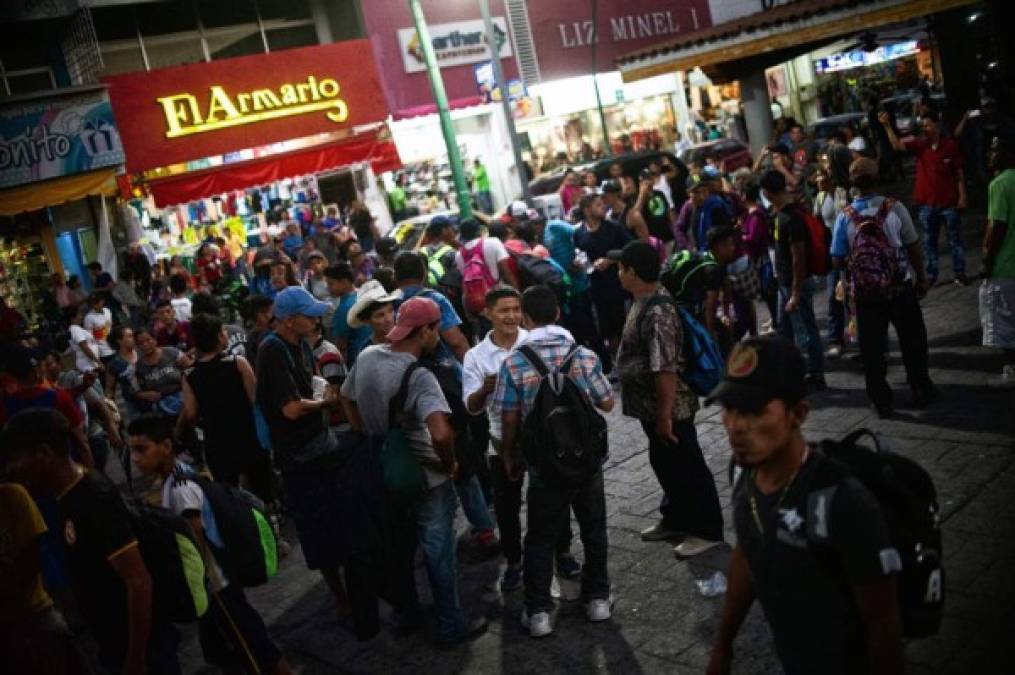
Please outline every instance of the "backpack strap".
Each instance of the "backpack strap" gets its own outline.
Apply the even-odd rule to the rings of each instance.
[[[571,369],[573,361],[579,353],[581,346],[576,343],[571,350],[565,357],[557,371],[557,373],[567,375]]]
[[[546,377],[551,373],[545,362],[529,345],[520,345],[517,350],[533,367],[537,371],[541,379]]]
[[[399,388],[389,401],[388,410],[389,427],[396,427],[400,426],[397,422],[397,415],[402,412],[407,395],[408,386],[413,373],[419,368],[423,367],[421,363],[417,360],[408,366],[402,376]]]
[[[879,225],[884,228],[887,217],[895,205],[895,200],[889,197],[885,197],[875,217]]]
[[[645,318],[652,307],[668,304],[674,305],[676,308],[676,303],[673,298],[661,295],[653,295],[647,299],[645,303],[639,312],[636,321],[637,330],[640,335]]]
[[[856,227],[859,227],[863,221],[862,217],[852,204],[848,204],[843,207],[843,212]]]

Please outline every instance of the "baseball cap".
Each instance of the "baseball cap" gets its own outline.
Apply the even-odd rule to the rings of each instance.
[[[441,315],[440,309],[434,301],[428,298],[413,297],[401,305],[398,311],[395,326],[387,333],[386,338],[391,342],[399,342],[407,338],[415,328],[429,325],[440,321]]]
[[[601,188],[601,192],[605,194],[618,194],[622,192],[622,188],[618,180],[607,180],[602,183]]]
[[[692,174],[688,176],[685,186],[687,190],[690,191],[699,188],[709,187],[708,183],[711,180],[702,174]]]
[[[278,293],[274,302],[274,315],[276,319],[284,319],[294,315],[302,315],[315,318],[324,316],[331,307],[328,303],[317,301],[305,288],[298,286],[290,286]]]
[[[715,167],[711,165],[707,165],[702,168],[702,173],[704,177],[709,180],[717,180],[722,178],[721,174],[719,170]]]
[[[849,168],[849,176],[851,180],[864,176],[874,178],[878,178],[878,166],[877,161],[871,158],[863,157],[859,157],[852,162]]]
[[[315,250],[308,253],[306,257],[308,261],[314,258],[319,258],[324,260],[328,260],[327,259],[324,253],[318,250]]]
[[[610,260],[621,263],[626,267],[633,269],[639,278],[651,282],[657,280],[660,266],[658,253],[654,247],[647,242],[635,240],[628,243],[621,249],[609,250],[605,256]]]
[[[783,337],[771,336],[750,338],[738,344],[728,358],[724,379],[710,394],[706,401],[707,405],[717,400],[725,407],[743,411],[758,411],[772,400],[779,399],[790,405],[794,405],[806,396],[806,366],[803,356],[794,344]]]
[[[511,218],[520,219],[528,219],[529,206],[524,201],[516,200],[509,204],[506,212]]]

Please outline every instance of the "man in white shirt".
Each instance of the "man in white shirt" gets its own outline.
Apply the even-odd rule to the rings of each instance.
[[[495,387],[498,372],[511,350],[526,338],[528,332],[520,327],[522,319],[519,293],[514,287],[498,286],[486,295],[487,317],[492,323],[493,328],[481,342],[466,353],[463,364],[463,399],[469,413],[477,416],[487,413],[489,420],[489,433],[491,441],[490,467],[495,496],[494,504],[501,535],[502,548],[508,563],[501,582],[503,592],[521,588],[522,560],[520,513],[521,481],[512,483],[507,477],[503,461],[499,454],[501,439],[501,412],[491,408],[492,399],[490,395]]]
[[[99,359],[103,363],[114,355],[114,352],[108,343],[108,338],[113,326],[112,312],[105,305],[105,298],[100,294],[94,293],[89,298],[89,310],[82,321],[82,328],[92,335]]]
[[[84,305],[79,306],[69,329],[70,344],[75,358],[75,369],[82,373],[85,373],[101,369],[102,365],[100,360],[98,344],[95,339],[93,333],[82,326],[85,314]]]

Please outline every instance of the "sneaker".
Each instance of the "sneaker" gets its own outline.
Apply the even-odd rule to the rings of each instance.
[[[586,603],[586,613],[587,617],[590,622],[599,622],[609,620],[612,616],[612,608],[614,603],[614,599],[611,595],[609,598],[601,599],[594,599]]]
[[[508,564],[500,580],[500,588],[501,592],[511,592],[520,589],[523,584],[523,568],[520,562],[515,564]]]
[[[988,388],[995,389],[1011,389],[1015,388],[1015,365],[1004,365],[1000,376],[988,378],[987,383]]]
[[[580,578],[582,570],[581,564],[571,555],[557,557],[556,570],[558,577],[564,579],[571,580]]]
[[[661,522],[641,531],[641,539],[644,541],[660,541],[678,538],[683,536],[681,532],[673,531],[666,527]]]
[[[959,286],[968,286],[970,282],[966,274],[964,273],[956,274],[953,280],[953,283]]]
[[[477,547],[482,554],[487,555],[494,555],[499,553],[501,548],[499,539],[496,535],[494,530],[482,530],[478,532],[475,539]]]
[[[693,536],[689,536],[682,542],[674,547],[674,555],[679,559],[685,559],[695,557],[721,544],[721,541],[712,541]]]
[[[829,348],[825,353],[825,358],[832,360],[840,358],[842,354],[843,350],[842,346],[837,344],[832,344]]]
[[[488,624],[486,617],[479,616],[469,620],[465,628],[461,634],[453,639],[447,640],[441,639],[437,640],[437,647],[441,649],[452,649],[462,644],[473,641],[487,632]]]
[[[536,612],[530,616],[527,609],[522,611],[521,620],[521,625],[528,630],[531,637],[536,638],[540,638],[550,635],[553,631],[550,614],[546,612]]]

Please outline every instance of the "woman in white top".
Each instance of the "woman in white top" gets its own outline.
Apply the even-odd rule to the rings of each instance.
[[[815,183],[818,191],[814,201],[813,208],[814,214],[820,218],[829,232],[829,242],[831,238],[830,234],[834,227],[838,215],[849,200],[848,195],[845,189],[835,185],[830,173],[822,167],[815,172]]]

